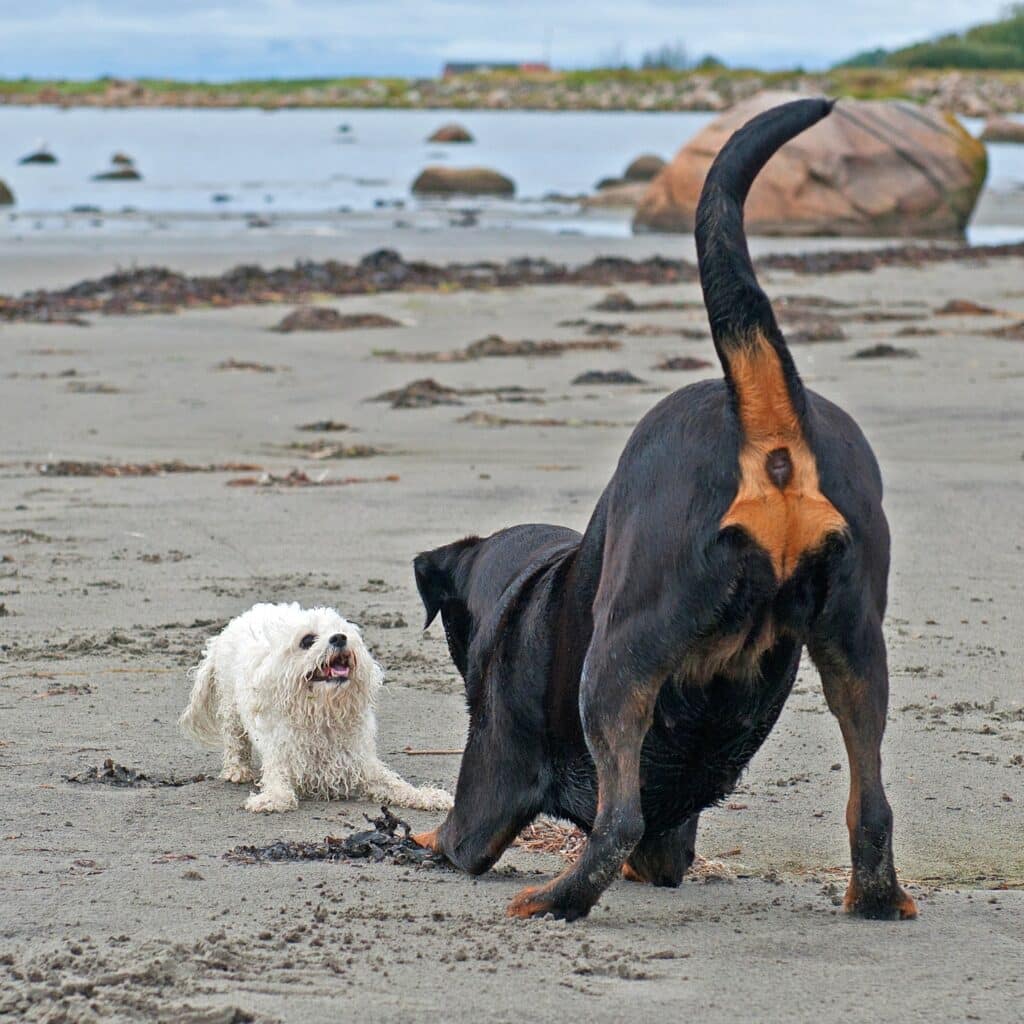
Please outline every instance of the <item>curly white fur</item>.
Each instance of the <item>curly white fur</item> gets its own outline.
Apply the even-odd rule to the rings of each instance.
[[[452,797],[442,789],[414,787],[377,759],[375,702],[384,674],[367,649],[357,628],[328,607],[305,609],[293,604],[258,604],[229,623],[222,632],[207,642],[201,663],[192,670],[193,686],[188,704],[179,721],[183,731],[205,745],[224,748],[222,778],[237,784],[254,781],[253,752],[262,764],[258,791],[251,794],[244,806],[255,813],[295,809],[299,795],[325,799],[357,797],[428,810],[444,810],[452,807]],[[320,679],[334,663],[348,678]],[[345,637],[345,646],[332,645],[331,638]]]

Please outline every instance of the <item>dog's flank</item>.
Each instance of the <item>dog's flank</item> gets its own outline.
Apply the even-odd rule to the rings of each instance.
[[[206,645],[201,663],[191,672],[193,683],[190,700],[179,721],[184,732],[207,746],[223,746],[222,778],[233,783],[253,782],[257,758],[260,763],[260,791],[250,794],[245,808],[256,813],[294,809],[300,795],[322,799],[358,797],[424,809],[445,809],[452,801],[444,790],[413,787],[381,762],[376,754],[375,701],[383,679],[382,671],[367,649],[357,628],[329,608],[300,609],[296,604],[260,604],[235,619]]]
[[[743,227],[743,205],[755,176],[779,147],[830,113],[832,103],[813,98],[774,108],[753,119],[731,137],[713,162],[705,181],[696,214],[696,235],[702,287],[715,346],[734,398],[744,439],[739,458],[740,480],[736,496],[720,525],[744,529],[769,555],[778,580],[786,580],[806,553],[820,548],[829,534],[843,531],[847,522],[821,492],[816,464],[805,438],[803,424],[806,408],[804,389],[768,299],[756,280]]]

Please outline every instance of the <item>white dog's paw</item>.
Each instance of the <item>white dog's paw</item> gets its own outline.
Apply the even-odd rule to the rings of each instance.
[[[417,789],[413,799],[409,801],[409,806],[422,810],[433,811],[446,811],[452,809],[454,802],[453,797],[446,791],[438,788],[425,787]]]
[[[220,774],[220,779],[236,784],[245,784],[253,782],[255,777],[251,767],[240,765],[225,765]]]
[[[293,794],[274,792],[251,793],[244,806],[246,810],[255,813],[268,813],[289,811],[295,809],[298,805],[297,797]]]

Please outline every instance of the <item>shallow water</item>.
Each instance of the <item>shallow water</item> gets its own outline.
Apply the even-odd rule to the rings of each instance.
[[[0,174],[18,197],[4,233],[146,229],[153,217],[178,217],[176,227],[211,232],[236,229],[240,219],[256,214],[278,220],[365,212],[381,205],[399,218],[422,207],[409,194],[413,178],[427,164],[491,166],[511,176],[517,185],[516,201],[470,201],[486,211],[490,225],[515,228],[528,219],[532,227],[612,238],[629,232],[627,218],[597,211],[582,217],[574,206],[540,201],[549,193],[572,195],[589,192],[600,178],[619,175],[634,156],[651,151],[667,159],[715,115],[704,113],[439,111],[352,110],[62,109],[43,107],[4,107],[0,109]],[[1024,235],[1024,146],[991,144],[988,191],[1005,197],[1020,192],[1021,216],[1014,215],[1014,203],[1001,202],[998,215],[970,231],[972,241],[1016,240]],[[133,157],[144,179],[138,182],[93,182],[90,176],[108,168],[111,154],[119,149]],[[437,126],[453,119],[467,126],[477,140],[472,144],[441,146],[424,141]],[[44,141],[58,157],[58,164],[21,166],[16,161]],[[65,217],[75,207],[94,208],[105,214],[103,221],[83,222]],[[968,119],[969,130],[980,132],[982,121]],[[120,217],[126,210],[135,213],[135,220]]]
[[[312,213],[348,207],[356,211],[371,209],[376,200],[409,200],[412,180],[428,164],[491,166],[514,178],[519,198],[538,198],[548,192],[588,193],[600,177],[620,175],[629,161],[642,152],[654,152],[668,158],[713,115],[700,113],[575,113],[330,110],[261,111],[237,110],[0,108],[0,174],[16,193],[20,211],[63,212],[76,205],[94,205],[111,212],[126,206],[161,213],[232,211]],[[89,176],[105,169],[115,149],[131,154],[144,178],[141,182],[91,182]],[[467,126],[477,141],[469,145],[435,145],[424,140],[437,126],[454,119]],[[43,139],[61,162],[53,166],[17,166],[16,160]]]

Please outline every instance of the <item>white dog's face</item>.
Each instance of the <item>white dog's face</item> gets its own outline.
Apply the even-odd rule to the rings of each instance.
[[[376,667],[363,642],[359,629],[332,609],[323,607],[308,609],[291,606],[273,606],[273,614],[267,614],[262,623],[266,638],[271,650],[271,664],[264,665],[270,676],[286,681],[290,691],[305,690],[312,693],[341,697],[345,691],[373,677]]]

